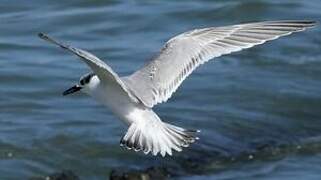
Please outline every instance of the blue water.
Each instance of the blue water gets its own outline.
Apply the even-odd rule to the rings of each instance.
[[[41,177],[66,169],[72,170],[82,179],[107,179],[112,169],[143,169],[153,166],[162,166],[170,171],[173,179],[242,179],[246,180],[253,179],[271,180],[284,179],[321,180],[321,26],[276,41],[214,60],[200,67],[183,84],[168,103],[159,105],[155,109],[163,120],[187,128],[201,129],[200,140],[189,148],[164,159],[128,151],[119,147],[119,139],[127,129],[110,112],[90,98],[82,94],[66,97],[61,96],[62,91],[74,84],[82,74],[89,72],[88,68],[75,57],[39,39],[36,33],[44,32],[96,54],[122,75],[127,75],[139,68],[158,51],[166,40],[177,34],[194,28],[235,24],[243,22],[284,19],[311,19],[321,22],[321,2],[317,0],[304,1],[298,0],[277,0],[191,1],[124,1],[93,1],[3,0],[0,7],[0,179],[27,179],[33,177]]]

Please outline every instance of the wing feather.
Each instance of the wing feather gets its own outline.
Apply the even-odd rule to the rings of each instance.
[[[150,108],[159,103],[167,101],[187,76],[192,73],[195,68],[213,58],[258,45],[270,40],[276,39],[282,36],[288,35],[294,32],[302,31],[315,25],[314,21],[299,20],[301,21],[271,21],[252,23],[221,27],[215,27],[192,30],[179,35],[169,40],[161,50],[159,54],[153,60],[143,67],[129,76],[123,77],[125,83],[135,95],[146,106]]]
[[[139,100],[131,93],[118,75],[112,70],[110,66],[109,66],[97,57],[94,55],[88,52],[62,43],[57,41],[45,34],[41,33],[39,33],[39,37],[62,48],[67,50],[76,55],[91,68],[91,69],[98,77],[102,83],[104,83],[108,84],[113,83],[119,86],[120,89],[127,93],[131,100],[135,102],[139,102]]]

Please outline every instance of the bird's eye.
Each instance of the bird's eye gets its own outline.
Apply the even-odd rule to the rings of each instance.
[[[81,85],[84,85],[84,81],[83,78],[80,82]]]
[[[84,81],[85,81],[86,84],[88,84],[90,80],[90,79],[89,75],[88,77],[86,77]]]

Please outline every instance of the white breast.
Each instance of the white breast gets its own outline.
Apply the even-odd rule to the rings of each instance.
[[[88,94],[111,110],[111,111],[128,125],[132,123],[135,119],[135,117],[139,117],[141,112],[145,111],[143,110],[142,110],[140,105],[131,101],[127,94],[125,94],[121,89],[120,91],[119,86],[113,86],[113,84],[104,85],[100,83],[98,77],[97,79],[90,83]]]

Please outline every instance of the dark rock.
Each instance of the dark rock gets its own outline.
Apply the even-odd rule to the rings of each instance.
[[[169,177],[169,173],[166,168],[156,167],[152,167],[145,170],[112,170],[111,174],[110,175],[110,180],[155,180],[153,179],[161,180],[165,180]]]
[[[30,180],[80,180],[78,176],[75,175],[72,171],[68,170],[63,170],[62,172],[56,173],[53,174],[46,177],[34,177],[28,179]]]
[[[60,173],[56,173],[49,176],[49,179],[52,180],[79,180],[79,177],[75,175],[72,171],[68,170],[65,170]]]

